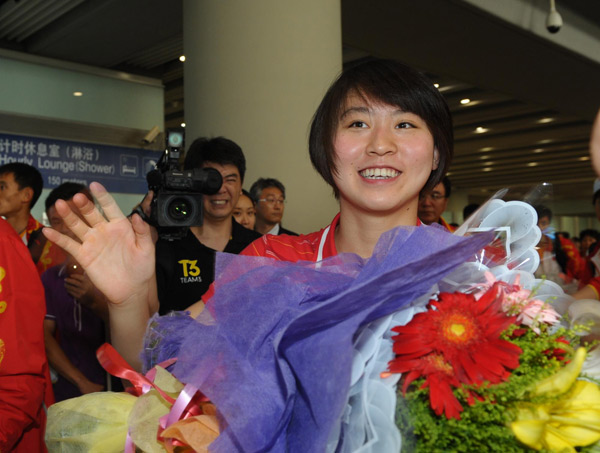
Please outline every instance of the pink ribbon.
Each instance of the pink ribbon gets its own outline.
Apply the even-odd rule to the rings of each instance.
[[[199,403],[210,401],[194,386],[188,383],[175,400],[153,383],[157,370],[153,368],[144,375],[134,370],[110,344],[104,343],[97,351],[96,355],[103,368],[112,375],[125,379],[132,383],[133,387],[125,390],[137,397],[146,393],[153,387],[168,403],[172,404],[170,412],[164,416],[160,418],[157,439],[168,447],[180,446],[185,447],[188,445],[173,439],[165,439],[160,436],[162,432],[177,421],[203,413]],[[125,446],[125,453],[135,453],[135,445],[128,430]],[[156,365],[165,368],[176,362],[177,358],[173,358]]]

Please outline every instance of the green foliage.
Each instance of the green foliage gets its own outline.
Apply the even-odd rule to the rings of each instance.
[[[464,409],[461,415],[461,420],[447,419],[445,415],[437,416],[430,407],[429,390],[420,388],[425,379],[415,380],[405,397],[399,391],[396,418],[396,422],[402,434],[403,442],[402,452],[477,452],[481,451],[509,453],[531,451],[514,437],[509,426],[514,416],[517,404],[529,401],[537,403],[542,402],[544,397],[530,398],[527,392],[540,380],[557,372],[565,364],[551,353],[557,349],[565,349],[567,361],[574,351],[572,346],[556,341],[559,337],[565,337],[571,344],[576,343],[576,335],[571,331],[560,329],[551,335],[547,326],[542,325],[540,336],[528,327],[521,336],[514,337],[516,327],[512,327],[504,334],[504,338],[519,346],[523,351],[520,357],[520,366],[514,370],[507,381],[496,385],[466,386],[462,389],[456,389],[454,393]],[[467,399],[469,390],[478,395],[482,399],[469,406]]]

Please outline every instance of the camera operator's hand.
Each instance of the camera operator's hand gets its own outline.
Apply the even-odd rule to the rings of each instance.
[[[595,120],[591,135],[590,146],[590,150],[592,161],[592,163],[597,175],[600,177],[600,109]]]
[[[128,217],[131,218],[134,213],[141,211],[143,214],[142,219],[148,223],[151,213],[151,203],[154,197],[154,191],[149,190],[142,201],[134,208],[132,212]],[[154,244],[158,239],[158,232],[154,226],[150,225],[151,233]]]

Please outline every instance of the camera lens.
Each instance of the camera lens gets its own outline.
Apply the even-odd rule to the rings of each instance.
[[[193,215],[193,207],[189,204],[187,199],[179,197],[174,199],[168,204],[167,211],[168,215],[173,221],[178,222],[185,221]]]

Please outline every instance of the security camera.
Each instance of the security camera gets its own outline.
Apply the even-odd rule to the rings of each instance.
[[[556,33],[562,28],[563,22],[561,15],[556,11],[555,4],[554,0],[550,0],[550,11],[547,18],[546,22],[546,26],[547,30],[551,33]]]
[[[141,141],[145,144],[149,144],[154,142],[160,132],[158,126],[154,126],[146,135]]]

